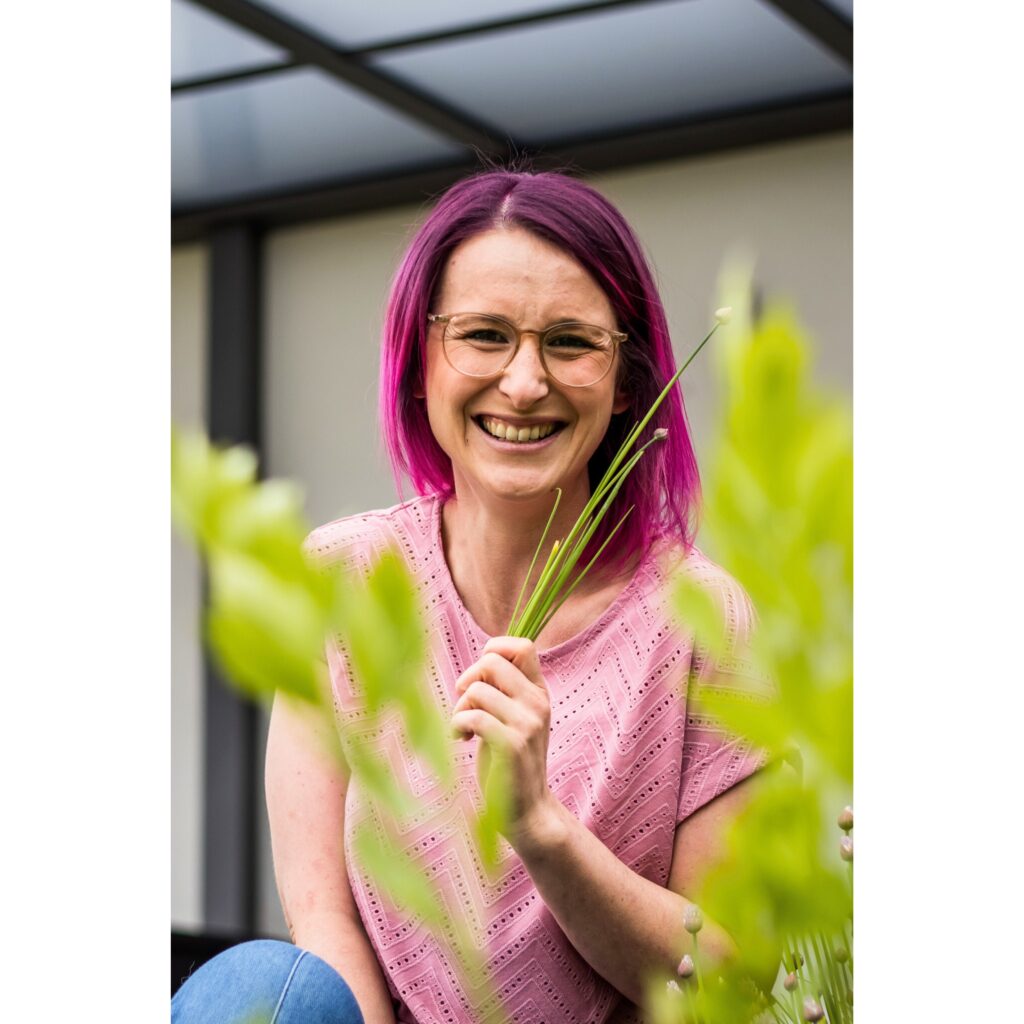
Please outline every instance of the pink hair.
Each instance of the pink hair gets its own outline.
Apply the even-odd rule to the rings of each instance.
[[[605,292],[629,341],[620,347],[620,387],[630,398],[630,408],[613,417],[605,437],[589,464],[591,487],[597,483],[627,433],[645,414],[676,368],[664,309],[639,242],[620,213],[603,196],[579,180],[560,173],[489,170],[459,181],[442,196],[411,242],[393,280],[384,322],[379,400],[383,434],[399,493],[406,476],[418,494],[453,492],[452,463],[431,434],[424,402],[413,397],[424,375],[428,314],[449,256],[465,240],[499,226],[519,227],[559,247],[582,265]],[[667,397],[638,443],[642,444],[660,426],[668,429],[667,439],[649,449],[629,477],[591,543],[595,550],[629,506],[635,508],[594,568],[609,573],[621,571],[638,555],[645,556],[658,538],[671,536],[689,547],[693,542],[700,499],[699,475],[679,388]]]

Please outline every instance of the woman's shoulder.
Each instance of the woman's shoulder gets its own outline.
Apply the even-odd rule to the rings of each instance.
[[[662,591],[669,600],[683,580],[688,580],[709,595],[732,629],[743,634],[749,633],[755,624],[756,616],[752,603],[743,585],[724,567],[710,558],[696,545],[685,546],[678,542],[661,544],[652,553]]]
[[[405,550],[429,542],[433,532],[438,500],[437,494],[416,497],[392,506],[344,516],[317,527],[307,536],[304,546],[307,553],[317,564],[327,566],[354,559],[358,560],[378,554],[387,547],[397,545]]]

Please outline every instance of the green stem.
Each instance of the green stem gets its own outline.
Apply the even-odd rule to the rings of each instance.
[[[562,492],[561,488],[555,488],[556,495],[552,510],[550,514],[528,570],[518,595],[516,603],[507,631],[507,635],[514,635],[512,631],[521,603],[539,554],[542,549],[560,502]]]
[[[673,374],[642,420],[631,429],[563,542],[553,547],[538,581],[521,615],[519,609],[526,587],[554,516],[553,510],[519,595],[508,631],[510,635],[536,639],[540,631],[560,604],[557,596],[567,583],[586,546],[606,514],[625,480],[649,446],[664,435],[656,435],[630,457],[630,452],[642,432],[686,369],[719,327],[716,323],[679,369]],[[575,588],[597,559],[593,559],[571,585]]]
[[[538,637],[554,615],[579,584],[590,569],[596,562],[608,544],[636,506],[630,507],[609,534],[593,557],[543,619],[537,629]]]

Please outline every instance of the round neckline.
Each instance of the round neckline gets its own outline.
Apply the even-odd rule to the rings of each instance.
[[[649,567],[654,560],[653,551],[649,551],[640,562],[629,581],[619,592],[614,599],[595,620],[573,635],[557,644],[544,649],[538,648],[538,657],[542,659],[562,656],[588,640],[591,636],[604,628],[606,621],[617,616],[622,606],[633,597],[648,574]],[[492,635],[482,628],[465,605],[454,582],[444,551],[441,513],[444,502],[442,495],[432,494],[431,525],[436,555],[443,567],[444,585],[449,592],[448,599],[453,602],[464,620],[484,644]]]

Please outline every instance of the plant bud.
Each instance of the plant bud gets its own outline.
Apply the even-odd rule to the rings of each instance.
[[[798,986],[798,977],[795,972],[791,972],[785,976],[783,984],[786,991],[792,992]]]
[[[699,932],[703,926],[703,920],[702,913],[699,908],[694,904],[690,904],[686,909],[684,913],[684,928],[691,934],[695,934]]]
[[[820,1004],[812,997],[808,997],[804,1000],[803,1007],[803,1016],[805,1021],[812,1022],[816,1022],[822,1019],[824,1012]]]
[[[840,945],[836,945],[833,951],[836,961],[840,963],[846,963],[849,958],[849,953],[845,946]]]
[[[687,978],[691,977],[694,973],[695,967],[694,961],[690,955],[686,953],[679,962],[677,969],[677,973],[680,977]]]
[[[727,324],[731,318],[732,312],[732,307],[721,307],[715,311],[714,317],[719,324]]]
[[[844,836],[840,841],[840,855],[843,860],[849,862],[853,862],[853,842],[852,838],[848,836]]]
[[[839,828],[848,833],[853,827],[853,812],[851,807],[847,805],[839,815],[837,821]]]
[[[669,432],[667,428],[662,427],[658,428],[654,431],[653,438],[655,440],[663,440],[667,437]]]
[[[682,990],[675,980],[669,980],[666,984],[667,991],[675,994],[682,995]]]

